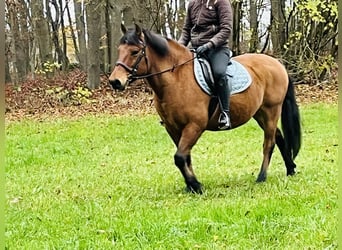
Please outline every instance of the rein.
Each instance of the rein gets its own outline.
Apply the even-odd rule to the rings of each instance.
[[[146,78],[153,76],[159,75],[167,72],[173,72],[175,68],[179,67],[186,64],[187,63],[194,60],[196,58],[194,57],[184,62],[179,64],[175,64],[171,67],[162,71],[154,73],[147,74],[143,75],[135,76],[134,75],[129,77],[130,79],[135,80]]]

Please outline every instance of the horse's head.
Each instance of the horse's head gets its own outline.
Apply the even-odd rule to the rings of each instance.
[[[120,40],[120,43],[118,49],[118,59],[115,65],[114,69],[109,78],[109,82],[113,87],[115,89],[123,90],[126,86],[126,85],[135,80],[144,78],[152,73],[153,68],[156,70],[161,64],[162,60],[169,62],[166,56],[169,55],[170,50],[168,42],[168,39],[165,38],[148,30],[142,29],[136,24],[133,29],[127,29],[122,23],[121,30],[124,34]]]
[[[123,33],[118,49],[118,59],[112,72],[109,78],[109,82],[114,89],[124,90],[127,85],[132,81],[133,81],[135,76],[143,74],[147,72],[146,44],[144,39],[144,35],[141,28],[137,25],[132,29],[127,29],[122,23],[121,30]]]

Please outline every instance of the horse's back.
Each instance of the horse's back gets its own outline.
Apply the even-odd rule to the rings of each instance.
[[[242,64],[248,69],[258,74],[259,76],[264,75],[271,73],[277,72],[282,77],[288,78],[287,77],[287,73],[285,68],[281,62],[277,59],[268,55],[262,54],[250,53],[246,53],[248,54],[244,54],[234,57],[234,59]]]
[[[288,85],[288,75],[286,70],[283,64],[275,58],[264,54],[255,54],[251,53],[249,54],[245,54],[234,57],[234,59],[244,65],[251,75],[252,79],[252,85],[256,85],[259,90],[263,92],[263,97],[264,101],[268,101],[274,103],[282,102],[286,94],[287,89]]]

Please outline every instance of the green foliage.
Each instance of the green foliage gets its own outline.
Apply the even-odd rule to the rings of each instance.
[[[82,86],[77,86],[77,88],[76,89],[71,91],[72,95],[73,95],[74,99],[80,100],[82,104],[82,101],[88,101],[92,94],[92,93],[89,89]]]
[[[174,146],[155,114],[142,117],[104,115],[97,117],[90,116],[77,119],[60,118],[43,121],[10,122],[6,129],[7,142],[6,153],[6,246],[10,249],[333,249],[337,248],[337,216],[338,212],[337,197],[337,106],[316,104],[301,108],[303,127],[303,146],[296,161],[299,174],[287,178],[279,150],[275,149],[269,171],[269,177],[266,183],[256,185],[255,178],[261,162],[262,133],[255,121],[230,132],[205,133],[193,149],[193,158],[196,174],[207,189],[202,196],[183,193],[184,182],[173,162]]]
[[[337,25],[338,21],[337,8],[337,0],[328,1],[310,0],[296,0],[294,4],[287,12],[292,14],[289,16],[288,35],[287,41],[284,46],[284,51],[283,58],[288,61],[289,68],[297,78],[312,81],[321,81],[331,77],[331,71],[336,70],[337,46]]]
[[[34,72],[37,74],[42,75],[46,75],[50,73],[54,73],[57,68],[58,70],[61,66],[61,64],[56,63],[58,62],[54,62],[46,61],[48,62],[44,62],[41,69],[38,69]]]
[[[91,101],[92,92],[86,87],[81,83],[77,83],[74,87],[75,88],[70,90],[66,88],[61,86],[46,90],[46,94],[51,95],[59,101],[65,104],[70,104],[77,105],[81,104],[90,103]]]
[[[306,16],[311,18],[313,21],[318,22],[328,23],[331,21],[335,22],[336,20],[337,22],[338,14],[337,4],[336,0],[321,1],[319,0],[298,0],[294,2],[297,4],[298,9],[302,14],[302,16]]]

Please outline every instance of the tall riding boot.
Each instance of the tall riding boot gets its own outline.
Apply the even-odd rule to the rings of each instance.
[[[221,112],[218,122],[219,124],[219,129],[223,130],[231,128],[230,114],[229,107],[230,95],[231,91],[230,86],[228,82],[227,76],[223,76],[218,82],[216,87],[217,91],[217,95],[218,95]]]

